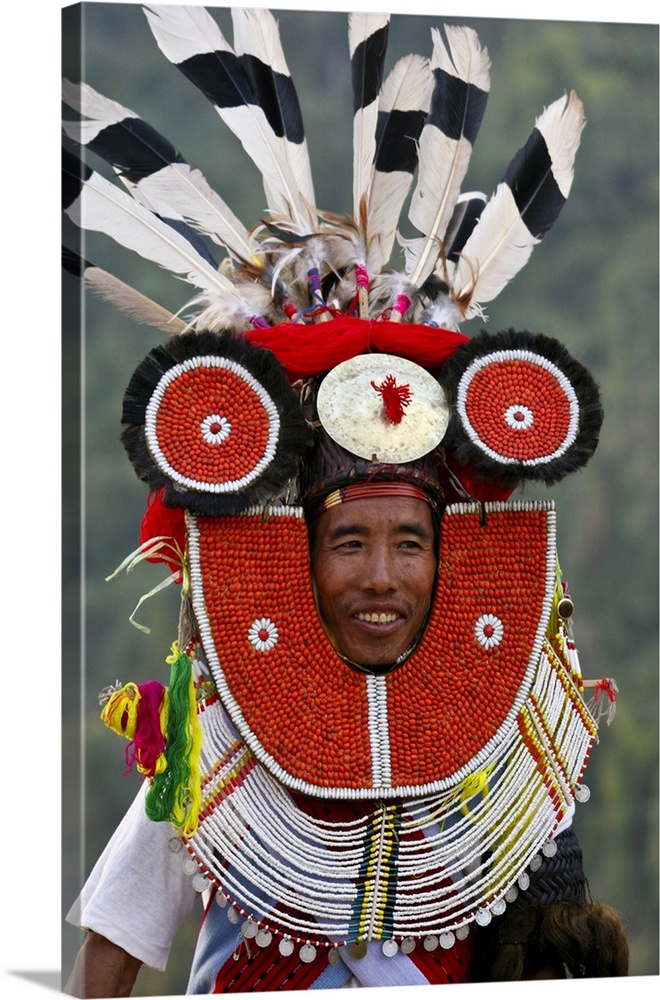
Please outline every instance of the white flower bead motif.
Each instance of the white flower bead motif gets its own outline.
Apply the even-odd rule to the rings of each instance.
[[[258,652],[265,652],[271,650],[278,641],[279,634],[276,626],[269,618],[260,618],[253,622],[248,632],[248,639]]]
[[[217,414],[209,414],[202,422],[200,427],[203,438],[209,444],[220,444],[228,437],[231,432],[231,424],[224,416]]]
[[[486,649],[490,649],[498,645],[502,640],[504,632],[503,624],[499,618],[492,614],[484,614],[480,616],[475,625],[475,635],[478,642]]]
[[[515,430],[526,430],[530,428],[534,421],[534,417],[533,413],[529,407],[523,405],[515,404],[508,407],[504,415],[505,422],[511,428]]]

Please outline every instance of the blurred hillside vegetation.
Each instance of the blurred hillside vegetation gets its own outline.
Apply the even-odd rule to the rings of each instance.
[[[651,25],[448,18],[445,22],[473,25],[492,56],[492,90],[465,187],[491,193],[515,151],[524,143],[543,107],[573,88],[584,102],[587,120],[570,198],[559,220],[522,273],[489,308],[488,329],[525,328],[556,336],[591,369],[601,387],[606,415],[599,450],[585,470],[546,493],[557,501],[560,560],[576,604],[575,626],[584,677],[615,676],[621,691],[615,720],[603,728],[586,776],[592,799],[577,809],[576,820],[593,897],[608,901],[623,914],[632,941],[632,975],[658,974],[658,592],[657,554],[658,500],[658,28]],[[105,579],[135,546],[146,495],[118,443],[122,394],[136,365],[161,337],[80,292],[73,279],[64,276],[64,368],[64,741],[65,807],[63,904],[66,910],[138,785],[137,775],[124,776],[124,743],[98,721],[97,692],[111,682],[168,677],[164,661],[176,632],[177,596],[172,586],[146,603],[137,616],[152,632],[139,633],[127,620],[139,598],[166,575],[160,567],[145,566],[107,583]],[[259,175],[205,99],[159,52],[139,5],[92,3],[64,9],[63,75],[82,80],[131,109],[167,136],[249,226],[263,216],[264,202]],[[351,95],[345,15],[279,12],[283,42],[303,108],[319,207],[342,213],[351,207]],[[84,239],[65,219],[64,242],[172,309],[181,308],[192,289],[100,236]],[[393,16],[387,66],[411,50],[431,54],[430,26],[443,24],[442,17]],[[183,993],[194,922],[183,930],[166,974],[141,972],[136,995]],[[81,935],[65,929],[63,962],[66,975]],[[227,37],[232,38],[228,10],[212,9]],[[474,333],[481,324],[472,322],[463,332]]]

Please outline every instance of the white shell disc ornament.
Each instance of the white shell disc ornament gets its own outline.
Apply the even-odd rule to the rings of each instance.
[[[385,354],[364,354],[341,363],[331,370],[320,385],[317,398],[318,417],[325,430],[336,443],[358,457],[386,463],[403,463],[413,461],[432,451],[442,440],[448,425],[450,413],[444,391],[436,379],[421,366],[402,358]]]

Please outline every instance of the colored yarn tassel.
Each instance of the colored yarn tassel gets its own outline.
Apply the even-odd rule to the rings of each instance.
[[[118,690],[113,691],[104,706],[101,715],[103,722],[115,732],[126,737],[130,741],[126,751],[126,761],[129,772],[135,762],[139,771],[150,778],[164,771],[167,765],[164,753],[168,703],[167,691],[159,681],[149,681],[140,685],[130,682]]]
[[[172,654],[166,659],[171,668],[167,729],[167,742],[166,751],[168,766],[166,770],[155,776],[146,797],[145,806],[147,816],[154,821],[169,820],[186,837],[192,836],[197,829],[199,812],[201,808],[201,789],[199,773],[199,761],[202,737],[197,717],[195,692],[190,658],[175,641],[172,646]]]

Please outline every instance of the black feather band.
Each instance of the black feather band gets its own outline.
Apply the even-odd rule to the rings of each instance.
[[[135,371],[124,396],[122,441],[138,476],[153,489],[163,486],[166,505],[186,508],[198,514],[230,515],[254,505],[262,505],[280,496],[296,473],[301,459],[311,445],[311,433],[301,413],[299,401],[281,365],[270,351],[253,345],[234,333],[185,333],[152,350]]]
[[[83,190],[85,182],[92,176],[93,170],[81,160],[67,149],[62,149],[62,203],[64,211],[69,210],[79,197]]]
[[[388,112],[379,112],[376,133],[377,150],[374,169],[384,172],[404,171],[412,174],[417,164],[418,156],[418,141],[427,115],[423,110],[406,111],[394,109]]]
[[[302,116],[294,84],[289,76],[277,72],[254,56],[246,54],[240,56],[239,60],[252,84],[254,92],[270,126],[278,137],[285,138],[298,145],[304,142],[305,136]]]
[[[545,140],[539,129],[534,129],[526,143],[513,157],[502,179],[510,188],[521,217],[533,237],[540,240],[552,226],[564,205],[566,200],[559,187],[552,171],[552,160]]]
[[[570,355],[560,341],[538,334],[509,330],[492,335],[484,331],[460,348],[445,362],[439,376],[452,408],[452,416],[443,444],[463,466],[471,462],[480,478],[512,487],[525,480],[538,480],[549,485],[584,466],[597,446],[603,415],[598,387],[587,369]]]
[[[165,166],[177,163],[182,165],[186,162],[182,156],[170,142],[148,123],[137,117],[126,117],[121,122],[112,124],[100,130],[94,138],[87,143],[87,147],[115,167],[130,183],[135,183],[159,171]]]
[[[489,95],[482,89],[440,69],[435,69],[434,74],[435,83],[428,122],[436,127],[450,139],[458,140],[465,137],[473,146],[481,124]]]
[[[351,70],[353,89],[354,105],[353,109],[356,114],[377,100],[382,80],[383,63],[387,47],[389,27],[387,24],[375,30],[362,42],[355,49],[351,57]]]
[[[194,55],[177,64],[178,68],[213,104],[222,109],[240,107],[246,104],[258,104],[252,85],[238,57],[231,52],[217,50],[211,53],[207,52]]]

